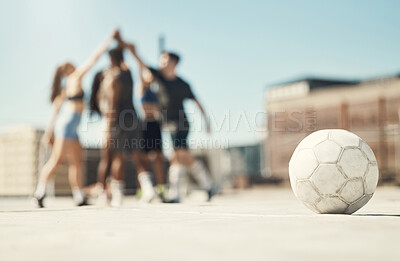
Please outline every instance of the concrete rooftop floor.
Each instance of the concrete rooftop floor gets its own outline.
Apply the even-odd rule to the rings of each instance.
[[[127,197],[121,209],[93,206],[78,208],[73,206],[71,198],[57,198],[49,201],[47,209],[34,209],[27,198],[0,198],[0,260],[158,260],[290,260],[400,260],[400,223],[400,187],[380,187],[367,205],[353,215],[319,215],[312,212],[295,199],[290,188],[266,187],[256,187],[252,189],[237,192],[231,191],[216,197],[211,203],[203,202],[203,195],[199,192],[193,193],[184,203],[171,205],[159,204],[142,205],[133,197]]]

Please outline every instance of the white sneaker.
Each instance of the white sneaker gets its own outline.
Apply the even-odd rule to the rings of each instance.
[[[124,195],[123,191],[124,185],[125,184],[121,181],[112,180],[111,185],[112,196],[110,205],[113,207],[120,207],[122,204],[123,199]]]
[[[147,190],[147,191],[142,189],[142,195],[140,199],[140,202],[143,203],[150,203],[154,200],[156,199],[156,194],[154,190]]]
[[[115,191],[117,192],[112,193],[112,197],[110,205],[113,207],[120,207],[122,204],[123,198],[123,194],[119,191]]]
[[[142,203],[149,203],[155,199],[157,195],[154,189],[149,172],[143,172],[138,175],[138,179],[141,187],[142,195],[140,201]]]

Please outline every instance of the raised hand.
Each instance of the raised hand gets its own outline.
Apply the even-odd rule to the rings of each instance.
[[[118,28],[114,30],[112,34],[112,38],[113,38],[119,41],[122,41],[119,30]]]
[[[123,47],[124,46],[124,42],[123,41],[119,30],[117,29],[116,29],[113,34],[113,38],[117,41],[119,45]]]
[[[125,43],[126,48],[130,50],[133,54],[136,54],[136,46],[132,43]]]
[[[119,37],[119,30],[115,29],[112,34],[112,35],[106,38],[104,42],[97,47],[95,51],[83,64],[79,66],[76,70],[77,73],[79,78],[81,78],[93,67],[96,62],[101,56],[101,55],[107,51],[107,49],[111,43],[115,38]]]

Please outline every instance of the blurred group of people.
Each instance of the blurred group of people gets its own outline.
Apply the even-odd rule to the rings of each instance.
[[[195,159],[189,150],[188,142],[189,122],[184,110],[183,103],[184,99],[191,99],[197,104],[205,119],[207,131],[211,131],[204,109],[194,95],[188,83],[178,77],[175,71],[181,57],[171,52],[161,52],[158,69],[148,66],[137,53],[135,45],[122,39],[119,31],[115,30],[98,48],[86,62],[76,68],[71,62],[64,63],[57,68],[52,86],[51,99],[53,106],[52,118],[44,136],[46,143],[52,146],[51,156],[41,170],[34,198],[38,207],[44,207],[44,200],[46,196],[46,187],[59,165],[65,161],[69,163],[68,173],[74,201],[78,207],[88,205],[88,198],[83,189],[83,151],[78,136],[78,128],[85,105],[82,79],[108,49],[110,65],[105,69],[97,73],[93,81],[89,106],[92,114],[98,113],[102,118],[102,127],[98,129],[102,137],[101,159],[98,168],[98,182],[96,186],[96,195],[102,200],[109,202],[111,206],[117,207],[122,204],[125,184],[124,169],[126,157],[131,157],[136,170],[141,192],[140,201],[147,203],[157,200],[167,203],[179,203],[181,199],[181,184],[185,173],[190,172],[200,187],[207,192],[209,201],[216,191],[210,174],[202,161]],[[124,51],[128,51],[138,63],[141,86],[141,103],[144,117],[139,117],[133,104],[133,88],[134,82],[129,66],[124,59]],[[170,161],[167,180],[164,176],[164,167],[163,144],[161,134],[161,128],[167,129],[171,137],[174,151]],[[117,47],[109,50],[112,41],[117,41]],[[154,169],[154,185],[153,174],[149,169]],[[109,184],[111,195],[107,193]],[[150,168],[150,163],[154,163],[154,167]],[[164,184],[166,179],[169,184]]]

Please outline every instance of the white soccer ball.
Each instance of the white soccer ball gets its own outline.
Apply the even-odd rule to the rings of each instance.
[[[309,135],[301,141],[295,150],[289,162],[289,168],[290,182],[295,195],[299,199],[309,208],[317,213],[326,214],[351,214],[363,207],[370,199],[374,193],[378,182],[379,174],[378,166],[374,153],[367,143],[356,135],[346,130],[334,129],[317,131]]]

